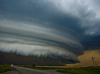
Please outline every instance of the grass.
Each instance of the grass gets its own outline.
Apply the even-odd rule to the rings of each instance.
[[[38,70],[59,70],[59,69],[62,69],[62,68],[59,67],[33,67],[33,69],[38,69]],[[63,68],[63,69],[65,69]]]
[[[100,67],[91,67],[93,66],[89,67],[85,67],[75,68],[69,68],[56,66],[26,66],[29,68],[40,70],[54,70],[58,72],[60,72],[66,74],[100,74]],[[24,67],[25,67],[25,66],[24,65]]]
[[[6,64],[4,65],[0,65],[0,73],[7,72],[7,71],[11,71],[11,69],[10,65]]]
[[[55,71],[60,72],[66,74],[100,74],[100,67],[83,67],[77,68],[73,68],[59,67],[55,66],[54,68],[53,66],[41,67],[43,66],[39,67],[37,66],[35,67],[36,66],[32,67],[33,69],[44,70],[57,70]]]
[[[26,65],[18,65],[20,66],[29,68],[41,70],[52,70],[61,69],[61,67],[55,66],[38,66]]]
[[[81,67],[79,68],[69,68],[56,70],[59,72],[61,72],[65,74],[100,74],[100,67]]]

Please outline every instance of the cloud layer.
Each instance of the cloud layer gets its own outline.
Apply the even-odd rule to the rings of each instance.
[[[99,10],[100,12],[99,5],[99,0],[86,0],[88,1],[80,0],[36,0],[0,0],[0,51],[10,52],[11,51],[15,52],[15,51],[21,54],[28,55],[46,55],[49,53],[58,54],[67,56],[71,56],[70,60],[71,59],[77,59],[77,55],[78,55],[82,54],[84,50],[83,49],[87,47],[83,44],[89,43],[84,41],[88,39],[87,36],[90,38],[93,36],[98,36],[100,35],[99,31],[100,33],[99,27],[100,29],[99,22],[100,17]]]

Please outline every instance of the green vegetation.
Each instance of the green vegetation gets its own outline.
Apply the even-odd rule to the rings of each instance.
[[[69,68],[56,70],[56,71],[61,72],[65,74],[100,74],[100,67],[83,67],[79,68]]]
[[[93,66],[89,67],[85,67],[75,68],[69,68],[57,66],[23,66],[26,67],[39,70],[54,70],[58,72],[60,72],[66,74],[100,74],[100,67],[91,67]]]
[[[0,73],[7,72],[7,71],[11,71],[11,69],[10,65],[4,64],[6,65],[0,65]]]
[[[35,67],[33,67],[33,69],[44,70],[59,70],[64,69],[64,68],[56,66],[55,67],[51,66],[42,67],[41,65],[41,67],[37,66]]]
[[[34,69],[43,70],[55,70],[62,69],[62,67],[56,66],[41,66],[29,65],[20,65],[18,66],[25,67]]]

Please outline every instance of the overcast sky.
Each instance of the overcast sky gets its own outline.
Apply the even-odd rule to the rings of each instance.
[[[41,54],[45,55],[49,53],[58,54],[62,55],[69,56],[74,59],[78,58],[75,56],[82,54],[85,50],[99,48],[100,46],[100,0],[0,0],[0,51],[10,52],[11,51],[15,52],[15,51],[21,54],[27,55],[31,54],[32,55],[41,55]]]

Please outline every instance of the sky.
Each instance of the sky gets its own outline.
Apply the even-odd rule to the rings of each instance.
[[[67,58],[64,59],[69,59],[69,58],[76,61],[78,56],[83,54],[85,51],[90,50],[94,50],[98,48],[99,50],[100,46],[100,21],[100,13],[99,15],[100,9],[100,1],[98,0],[0,0],[0,51],[7,52],[16,52],[23,55],[46,55],[50,54],[63,55]]]

